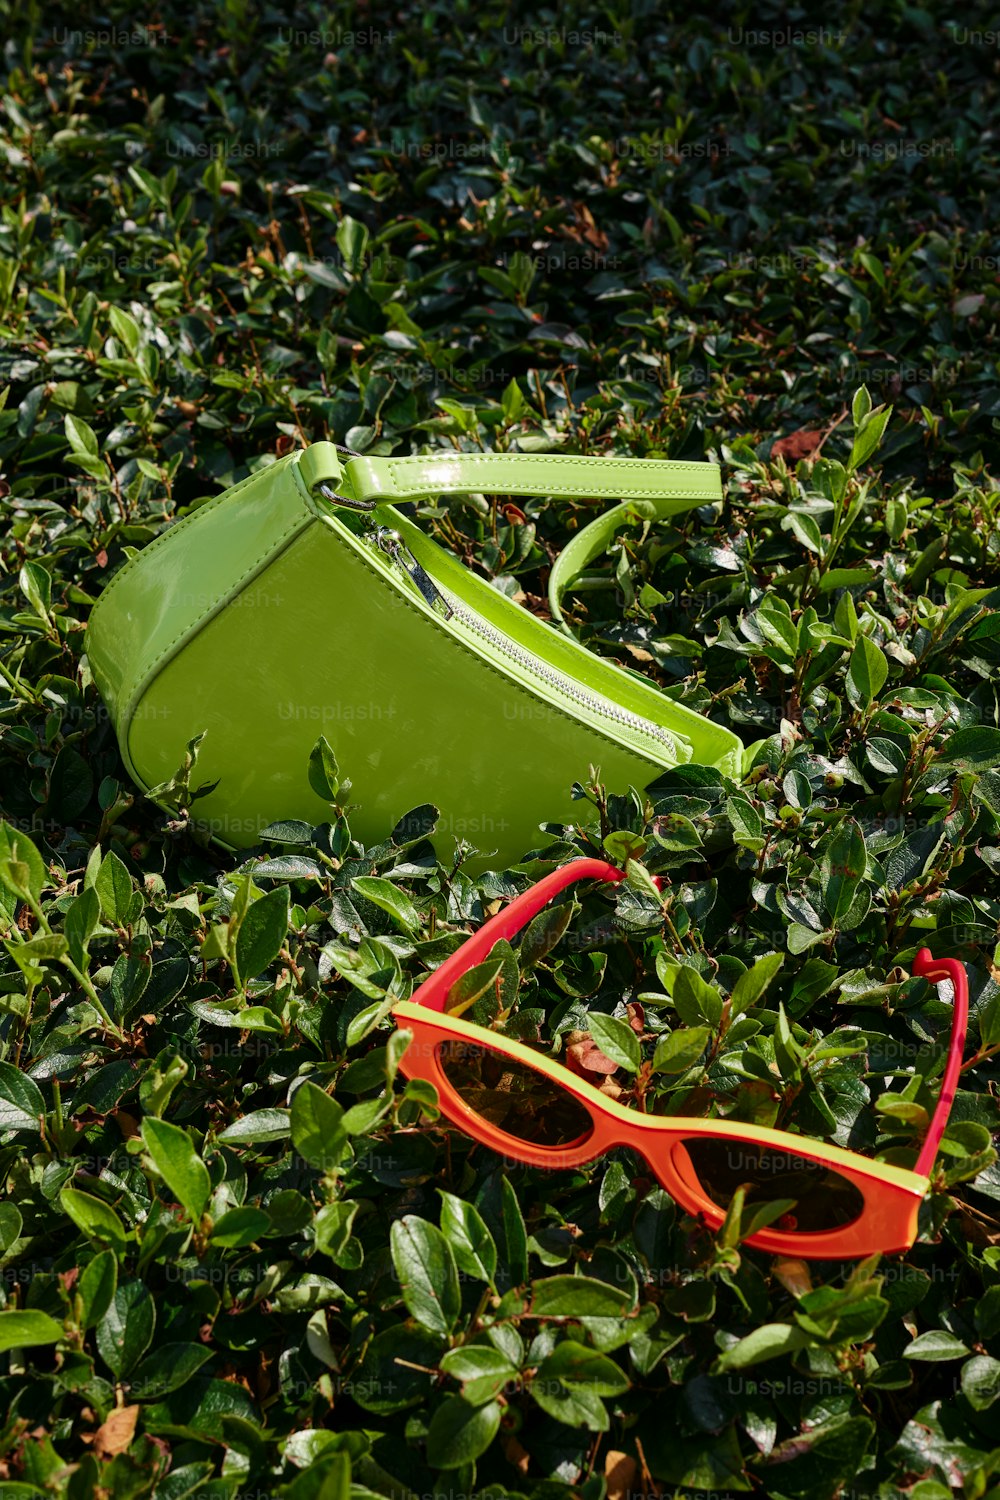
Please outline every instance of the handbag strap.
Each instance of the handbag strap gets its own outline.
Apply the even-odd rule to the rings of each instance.
[[[482,453],[434,453],[400,458],[358,455],[345,460],[333,443],[319,442],[304,450],[299,463],[309,488],[321,485],[328,499],[367,511],[382,503],[396,504],[438,494],[496,493],[540,496],[565,495],[580,498],[616,498],[621,502],[582,528],[559,554],[550,572],[548,598],[552,618],[566,634],[571,634],[560,607],[566,590],[623,526],[635,518],[650,520],[669,516],[722,499],[721,470],[710,462],[540,454]]]

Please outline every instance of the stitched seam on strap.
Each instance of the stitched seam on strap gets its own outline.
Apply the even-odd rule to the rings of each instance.
[[[563,465],[570,463],[599,463],[603,465],[612,465],[616,468],[634,467],[649,471],[653,466],[664,465],[675,471],[686,471],[702,473],[707,469],[720,471],[720,466],[707,461],[690,461],[647,459],[635,459],[612,456],[589,459],[584,456],[564,455],[480,454],[461,454],[445,453],[437,457],[432,453],[424,455],[415,455],[385,460],[388,466],[420,466],[430,462],[447,462],[473,465],[523,459],[527,463],[534,465],[552,463]]]
[[[608,471],[608,477],[625,470],[642,470],[656,486],[655,492],[637,489],[630,493],[627,486],[614,492],[628,499],[691,498],[686,492],[685,479],[692,478],[719,480],[719,495],[704,498],[721,499],[721,471],[718,465],[701,462],[612,458],[597,460],[606,465],[614,465],[614,471]],[[439,459],[428,456],[414,457],[387,460],[388,471],[394,484],[398,478],[405,483],[405,470],[422,467],[429,463],[442,462],[459,462],[468,467],[485,466],[503,459],[506,455],[459,455],[454,458],[446,455]],[[587,492],[580,482],[560,484],[545,478],[545,493],[554,494],[581,495]],[[568,455],[525,456],[533,465],[579,463],[587,460]],[[439,477],[427,487],[428,493],[446,493],[461,480],[443,480]],[[650,473],[650,464],[670,464],[670,475]],[[511,492],[528,493],[524,488],[518,490],[516,480]],[[706,474],[706,469],[716,471],[711,475]],[[516,458],[523,455],[509,455]]]

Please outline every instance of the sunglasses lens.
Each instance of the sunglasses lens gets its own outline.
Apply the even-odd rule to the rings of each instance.
[[[484,1120],[517,1140],[544,1147],[560,1147],[576,1143],[591,1133],[593,1126],[589,1113],[574,1097],[543,1073],[492,1049],[462,1040],[439,1042],[437,1054],[444,1075],[465,1104]]]
[[[770,1227],[787,1232],[811,1233],[832,1230],[857,1221],[864,1208],[864,1198],[857,1186],[846,1177],[820,1163],[752,1143],[703,1137],[686,1140],[684,1147],[705,1194],[720,1207],[727,1208],[735,1190],[742,1185],[746,1190],[745,1204],[759,1205],[780,1200],[793,1200],[794,1206]]]

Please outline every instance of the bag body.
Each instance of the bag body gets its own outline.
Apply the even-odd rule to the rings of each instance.
[[[383,841],[406,811],[430,802],[442,812],[432,841],[441,858],[451,857],[454,838],[467,838],[485,853],[467,868],[501,867],[544,843],[539,822],[575,822],[579,809],[569,790],[595,764],[610,791],[643,788],[672,766],[694,761],[738,774],[743,750],[737,736],[681,705],[518,606],[440,547],[389,502],[447,493],[614,495],[631,497],[578,533],[552,570],[550,593],[555,618],[565,586],[634,513],[666,515],[721,496],[716,466],[655,460],[577,459],[551,455],[435,454],[399,459],[345,455],[323,441],[277,460],[185,516],[127,561],[106,587],[90,615],[86,653],[132,779],[146,792],[175,775],[189,741],[203,730],[195,784],[218,783],[194,804],[191,816],[229,850],[254,845],[262,828],[278,820],[330,821],[330,808],[308,784],[308,757],[320,734],[326,735],[351,786],[351,833],[367,845]]]

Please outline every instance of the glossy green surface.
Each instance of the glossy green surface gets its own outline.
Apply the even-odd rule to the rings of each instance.
[[[168,779],[180,765],[187,742],[204,729],[197,778],[219,785],[195,805],[199,819],[230,848],[253,844],[262,826],[281,817],[325,821],[330,811],[307,783],[308,754],[322,732],[333,745],[344,775],[352,779],[352,832],[367,844],[384,839],[403,812],[428,801],[442,809],[434,844],[446,856],[458,837],[468,838],[485,852],[470,868],[509,863],[545,841],[538,823],[575,819],[569,788],[595,765],[612,791],[643,786],[681,759],[737,770],[742,746],[730,732],[677,705],[512,603],[425,537],[418,527],[383,502],[366,519],[310,494],[318,478],[357,501],[461,489],[615,494],[650,499],[655,467],[665,506],[679,507],[678,486],[688,486],[687,505],[703,503],[719,480],[713,466],[564,459],[496,455],[417,460],[351,459],[343,468],[331,444],[317,444],[254,474],[163,534],[113,579],[92,614],[86,645],[94,676],[112,714],[128,769],[142,788]],[[426,604],[408,578],[359,534],[370,522],[392,526],[429,572],[497,629],[577,683],[668,729],[675,737],[675,754],[581,711],[561,693],[447,622]]]

